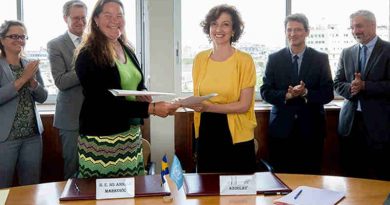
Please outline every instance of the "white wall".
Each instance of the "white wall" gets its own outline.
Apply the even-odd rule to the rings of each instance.
[[[146,52],[150,55],[147,55],[146,64],[147,69],[150,71],[150,80],[149,89],[152,91],[175,92],[175,58],[174,23],[174,0],[147,0],[147,13],[149,21],[149,25],[146,36],[148,37],[146,47]],[[174,153],[174,118],[171,116],[166,118],[162,118],[151,116],[151,129],[152,161],[156,162],[159,165],[162,157],[166,152],[170,161]],[[155,101],[164,100],[164,98],[154,98]],[[159,171],[160,166],[157,166],[155,171]],[[165,100],[169,100],[172,98],[165,98]]]

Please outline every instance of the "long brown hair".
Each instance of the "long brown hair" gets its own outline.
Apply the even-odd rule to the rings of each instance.
[[[86,49],[91,53],[94,63],[101,65],[108,65],[112,66],[115,62],[116,54],[114,48],[114,46],[108,39],[100,30],[94,20],[94,18],[99,16],[102,11],[105,4],[112,2],[116,3],[120,5],[124,12],[124,6],[120,0],[99,0],[95,5],[88,23],[88,27],[87,34],[84,36],[80,46],[76,49],[76,57],[80,51]],[[126,36],[125,30],[124,29],[121,35],[118,40],[123,46],[130,48],[132,50],[129,42]]]

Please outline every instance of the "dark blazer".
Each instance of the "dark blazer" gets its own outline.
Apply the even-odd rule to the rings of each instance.
[[[50,41],[47,45],[51,70],[55,84],[59,90],[57,97],[56,107],[54,121],[54,125],[56,128],[68,130],[77,130],[79,126],[79,115],[83,99],[82,88],[74,69],[73,58],[75,47],[67,31],[66,33]]]
[[[285,96],[289,85],[296,86],[293,82],[293,65],[289,48],[284,48],[277,52],[270,55],[268,61],[260,92],[263,99],[273,105],[270,115],[269,133],[270,137],[283,138],[287,138],[293,129],[294,124],[300,128],[302,137],[325,137],[325,117],[323,105],[329,102],[334,98],[333,91],[333,83],[327,54],[321,53],[309,47],[307,47],[303,55],[299,76],[299,80],[304,82],[308,91],[306,99],[300,97],[291,100],[285,101]]]
[[[145,102],[129,101],[124,98],[126,97],[116,97],[109,92],[108,89],[121,89],[119,72],[115,64],[111,66],[103,65],[99,65],[95,63],[88,49],[83,48],[77,57],[75,64],[75,69],[83,89],[84,99],[80,114],[80,134],[89,135],[107,135],[116,134],[128,130],[130,126],[130,122],[132,118],[145,118],[149,117],[148,110],[149,103]],[[134,54],[129,48],[125,47],[125,51],[129,56],[134,64],[141,73],[140,65]],[[143,76],[142,79],[138,86],[137,90],[141,90],[145,89]]]
[[[343,107],[340,112],[338,131],[341,136],[348,136],[351,131],[358,100],[360,100],[364,122],[368,130],[371,142],[388,142],[390,139],[390,43],[382,40],[379,37],[369,59],[364,73],[362,74],[362,78],[365,82],[365,89],[355,96],[351,96],[350,89],[351,83],[354,78],[354,73],[357,72],[358,66],[359,45],[357,44],[351,47],[344,49],[341,54],[337,72],[335,78],[335,90],[337,93],[345,98]]]

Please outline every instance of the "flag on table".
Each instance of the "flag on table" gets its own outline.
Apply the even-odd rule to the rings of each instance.
[[[162,184],[166,183],[165,182],[164,176],[169,174],[168,162],[166,154],[165,154],[162,159],[161,166],[161,174]]]
[[[173,160],[173,161],[171,165],[171,169],[170,178],[174,181],[177,186],[178,191],[181,187],[182,187],[184,178],[183,173],[183,171],[179,160],[175,154]]]

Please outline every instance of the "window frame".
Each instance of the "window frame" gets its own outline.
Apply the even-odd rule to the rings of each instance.
[[[140,62],[141,66],[146,77],[145,62],[145,58],[143,54],[144,53],[145,45],[145,39],[143,36],[145,29],[145,24],[144,5],[143,0],[135,0],[136,6],[136,14],[135,12],[136,18],[136,45],[140,45],[141,46],[136,46],[136,55]],[[17,19],[18,20],[23,22],[24,20],[24,1],[26,0],[15,0],[16,5]],[[53,106],[56,102],[57,94],[49,94],[47,100],[42,104],[48,105],[53,104]],[[124,4],[126,3],[125,1]],[[90,10],[93,8],[89,9]]]

